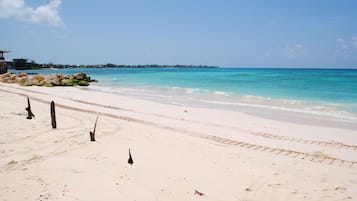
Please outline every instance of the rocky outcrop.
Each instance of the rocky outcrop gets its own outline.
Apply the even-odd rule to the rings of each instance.
[[[86,73],[79,73],[72,75],[57,74],[45,75],[40,74],[36,75],[30,76],[26,73],[13,74],[7,73],[5,74],[0,75],[0,82],[9,83],[17,83],[22,86],[44,86],[48,87],[61,86],[89,86],[90,81],[91,82],[96,82],[96,80],[92,80]]]

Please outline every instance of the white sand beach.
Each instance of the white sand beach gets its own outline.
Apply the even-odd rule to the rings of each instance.
[[[23,87],[13,84],[0,84],[0,201],[31,200],[133,200],[160,200],[164,201],[201,200],[223,201],[238,200],[244,201],[257,200],[357,200],[357,131],[350,128],[337,128],[327,125],[309,125],[298,123],[290,123],[212,108],[194,108],[175,106],[90,90],[86,88],[73,87],[67,88]],[[57,129],[51,129],[50,104],[52,100],[56,103]],[[36,119],[27,120],[25,108],[27,104],[26,96],[30,98],[32,110]],[[99,117],[96,132],[96,141],[91,143],[88,132],[92,130],[97,114]],[[129,147],[133,157],[134,165],[127,164]]]

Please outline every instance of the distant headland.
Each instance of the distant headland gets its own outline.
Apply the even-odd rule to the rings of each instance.
[[[37,63],[33,61],[28,62],[26,59],[13,59],[13,62],[9,61],[8,60],[7,65],[9,69],[23,70],[40,69],[48,69],[53,68],[57,69],[70,68],[219,68],[219,66],[197,65],[180,65],[182,64],[174,65],[163,65],[155,64],[133,65],[129,65],[115,64],[109,63],[105,64],[85,65],[60,64],[47,63],[41,64]]]

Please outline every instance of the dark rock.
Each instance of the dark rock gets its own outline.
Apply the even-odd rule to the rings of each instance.
[[[89,83],[86,81],[82,80],[78,82],[78,85],[81,86],[89,86]]]

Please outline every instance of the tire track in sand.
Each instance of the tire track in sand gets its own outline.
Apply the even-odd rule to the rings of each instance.
[[[357,145],[351,145],[333,141],[326,141],[306,139],[294,137],[284,136],[268,133],[263,132],[259,132],[232,126],[222,125],[214,123],[210,123],[198,121],[190,120],[191,122],[202,125],[206,125],[219,128],[227,128],[235,130],[239,130],[249,134],[255,136],[276,140],[287,141],[298,143],[308,144],[326,147],[329,147],[340,150],[348,150],[357,151]],[[61,98],[88,105],[100,107],[114,110],[131,112],[144,114],[145,115],[150,115],[163,118],[175,120],[179,121],[188,122],[188,120],[172,117],[160,114],[148,113],[127,109],[119,107],[90,102],[61,96]],[[12,88],[33,93],[41,94],[45,95],[50,96],[50,94],[25,89],[21,89],[16,87],[12,87]]]
[[[204,139],[225,145],[238,146],[242,148],[257,151],[294,158],[297,159],[329,165],[347,168],[357,168],[357,161],[347,160],[335,157],[330,156],[320,153],[312,153],[314,154],[304,152],[286,149],[276,148],[267,146],[244,142],[245,141],[234,140],[213,135],[205,134],[193,131],[189,131],[181,128],[176,128],[168,126],[162,125],[152,122],[148,121],[125,116],[119,115],[103,112],[98,112],[93,110],[78,108],[70,106],[59,104],[55,104],[59,107],[71,110],[93,114],[109,117],[122,120],[141,124],[155,127],[166,130],[177,132]],[[23,96],[29,96],[26,94],[15,92],[7,91],[9,90],[0,89],[1,90],[6,92]],[[38,98],[32,97],[31,99],[44,103],[48,104],[50,102]]]

